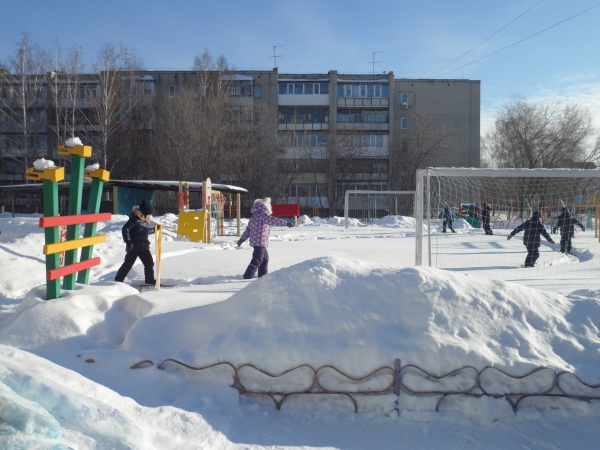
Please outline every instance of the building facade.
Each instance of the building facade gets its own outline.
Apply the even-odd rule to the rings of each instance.
[[[480,82],[472,80],[405,79],[395,78],[392,72],[381,74],[345,74],[333,70],[321,74],[281,73],[275,69],[263,71],[240,70],[199,74],[194,71],[145,71],[123,85],[130,99],[135,99],[138,122],[133,126],[151,136],[159,118],[153,111],[157,98],[177,97],[188,86],[194,86],[205,96],[208,84],[223,83],[231,103],[251,121],[260,114],[269,118],[269,132],[277,146],[271,157],[276,159],[276,171],[284,187],[274,194],[280,202],[299,203],[305,212],[328,211],[333,214],[342,207],[341,202],[347,189],[392,190],[414,187],[414,169],[427,166],[480,167]],[[34,154],[56,157],[55,148],[61,134],[59,113],[52,99],[57,80],[49,76],[44,82],[35,104],[36,118],[44,110],[43,119],[36,119],[35,138],[28,137],[29,143],[40,147]],[[0,184],[22,183],[23,158],[18,157],[20,148],[19,132],[10,122],[9,102],[4,102],[0,122]],[[75,130],[81,130],[95,139],[99,129],[93,110],[99,103],[103,90],[92,85],[100,77],[87,75],[80,79],[71,104],[80,123],[75,124]],[[235,173],[212,174],[213,181],[234,184],[241,178]],[[10,85],[3,84],[0,95],[10,97]],[[177,175],[164,170],[166,178]],[[210,174],[198,174],[200,180]]]

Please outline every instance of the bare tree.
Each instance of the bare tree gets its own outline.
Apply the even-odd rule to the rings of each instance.
[[[58,41],[55,45],[53,57],[53,70],[49,74],[47,87],[49,106],[51,110],[51,116],[47,126],[53,133],[56,142],[52,142],[52,147],[57,148],[57,143],[62,143],[73,137],[84,137],[86,133],[86,125],[87,121],[82,106],[89,95],[86,91],[92,87],[85,83],[83,74],[84,66],[82,61],[83,57],[82,47],[74,46],[68,52],[64,61],[62,57],[62,51]]]
[[[408,130],[400,135],[394,137],[394,141],[389,150],[390,154],[390,166],[389,170],[390,186],[396,190],[415,190],[415,176],[416,170],[429,166],[431,162],[443,159],[443,154],[452,152],[451,142],[452,136],[449,125],[432,114],[423,112],[415,115],[411,120],[411,124]]]
[[[584,167],[586,163],[596,161],[599,155],[597,146],[591,142],[594,132],[589,111],[578,104],[559,103],[530,102],[524,99],[518,98],[507,103],[497,115],[493,129],[483,138],[483,145],[492,165],[496,167],[533,168]]]
[[[48,54],[38,46],[30,42],[29,36],[24,34],[22,40],[17,43],[17,49],[15,53],[10,59],[5,70],[0,70],[0,133],[5,137],[5,147],[2,158],[23,161],[23,170],[28,167],[32,159],[38,156],[47,154],[47,146],[45,130],[46,118],[46,107],[45,90],[47,69],[50,65]]]
[[[121,141],[117,138],[129,118],[128,114],[136,108],[138,99],[133,93],[136,84],[139,80],[139,72],[143,65],[134,52],[122,46],[118,48],[112,44],[106,44],[100,51],[93,67],[97,89],[91,92],[87,99],[93,113],[92,125],[95,129],[95,141],[94,145],[99,151],[101,164],[112,172],[126,155],[120,145]]]

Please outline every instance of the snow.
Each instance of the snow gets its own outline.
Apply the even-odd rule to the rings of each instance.
[[[95,164],[88,165],[85,169],[86,172],[93,172],[98,169],[99,169],[100,166],[99,163],[95,163]]]
[[[82,146],[83,144],[80,138],[78,137],[71,137],[73,138],[69,138],[65,143],[65,146],[71,148],[75,147],[76,146]]]
[[[45,158],[36,159],[33,163],[34,168],[38,171],[43,171],[48,168],[54,167],[55,163],[51,160],[46,160]]]
[[[329,365],[349,377],[361,378],[379,367],[392,367],[398,358],[403,368],[412,364],[431,374],[442,375],[469,365],[482,373],[481,380],[487,391],[500,396],[508,392],[544,392],[552,382],[552,371],[542,370],[520,380],[501,374],[523,375],[540,366],[571,372],[588,385],[600,384],[600,281],[549,280],[544,290],[537,289],[540,280],[524,278],[515,283],[427,267],[414,267],[414,218],[393,216],[345,229],[343,218],[320,219],[300,216],[297,228],[274,227],[271,234],[269,275],[257,280],[240,279],[253,251],[249,246],[237,248],[234,220],[213,244],[192,243],[175,236],[177,215],[152,218],[165,227],[161,279],[175,288],[140,292],[130,285],[143,282],[143,268],[138,261],[124,284],[112,281],[125,253],[120,230],[128,217],[116,215],[98,227],[108,240],[93,249],[103,262],[91,270],[91,283],[46,302],[42,230],[38,226],[39,216],[11,217],[4,213],[0,221],[0,448],[260,449],[477,448],[596,448],[600,432],[600,403],[535,397],[521,403],[516,415],[504,397],[447,397],[435,411],[440,396],[384,393],[357,397],[358,415],[346,396],[324,395],[289,397],[278,411],[267,397],[238,394],[230,366],[220,365],[205,371],[192,371],[174,363],[158,364],[170,358],[195,367],[225,362],[237,367],[248,363],[275,375],[308,363],[313,369]],[[239,369],[240,381],[246,389],[288,392],[305,389],[312,384],[313,370],[304,366],[274,379],[250,368]],[[394,373],[387,370],[361,381],[353,381],[330,369],[321,369],[317,377],[323,388],[353,392],[386,390]],[[473,383],[475,369],[464,369],[439,381],[415,369],[405,371],[402,381],[409,390],[463,389]],[[490,250],[481,232],[460,219],[454,222],[458,234],[436,234],[436,239],[468,241],[472,247]],[[585,266],[600,257],[592,232],[577,238],[577,245],[587,244],[586,258],[568,267]],[[568,373],[559,383],[573,395],[599,396]],[[507,230],[491,237],[505,244]],[[566,266],[546,267],[560,275]]]

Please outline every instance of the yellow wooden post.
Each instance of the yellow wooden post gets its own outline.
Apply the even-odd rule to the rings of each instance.
[[[241,237],[241,232],[240,228],[241,228],[240,224],[241,216],[241,207],[240,203],[241,195],[242,194],[238,193],[236,195],[236,212],[237,232],[237,237]]]

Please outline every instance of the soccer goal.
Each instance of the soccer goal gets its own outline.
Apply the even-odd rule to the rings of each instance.
[[[363,223],[368,223],[377,221],[387,216],[403,216],[414,217],[414,211],[415,191],[378,191],[356,190],[348,190],[345,194],[344,213],[345,227],[348,228],[350,219],[356,219]]]
[[[417,171],[416,212],[416,265],[424,264],[440,268],[513,281],[539,279],[540,285],[564,283],[585,287],[585,279],[596,279],[600,269],[599,218],[600,196],[600,171],[577,169],[486,169],[432,168]],[[507,236],[518,226],[531,218],[534,212],[538,212],[549,235],[557,243],[552,245],[542,235],[538,261],[533,268],[522,268],[527,252],[523,242],[523,232],[515,235],[513,239],[507,241]],[[565,211],[586,229],[584,233],[576,222],[570,255],[567,251],[567,241],[561,242],[561,229],[555,231],[559,218]],[[454,217],[451,227],[447,219],[448,214]]]

